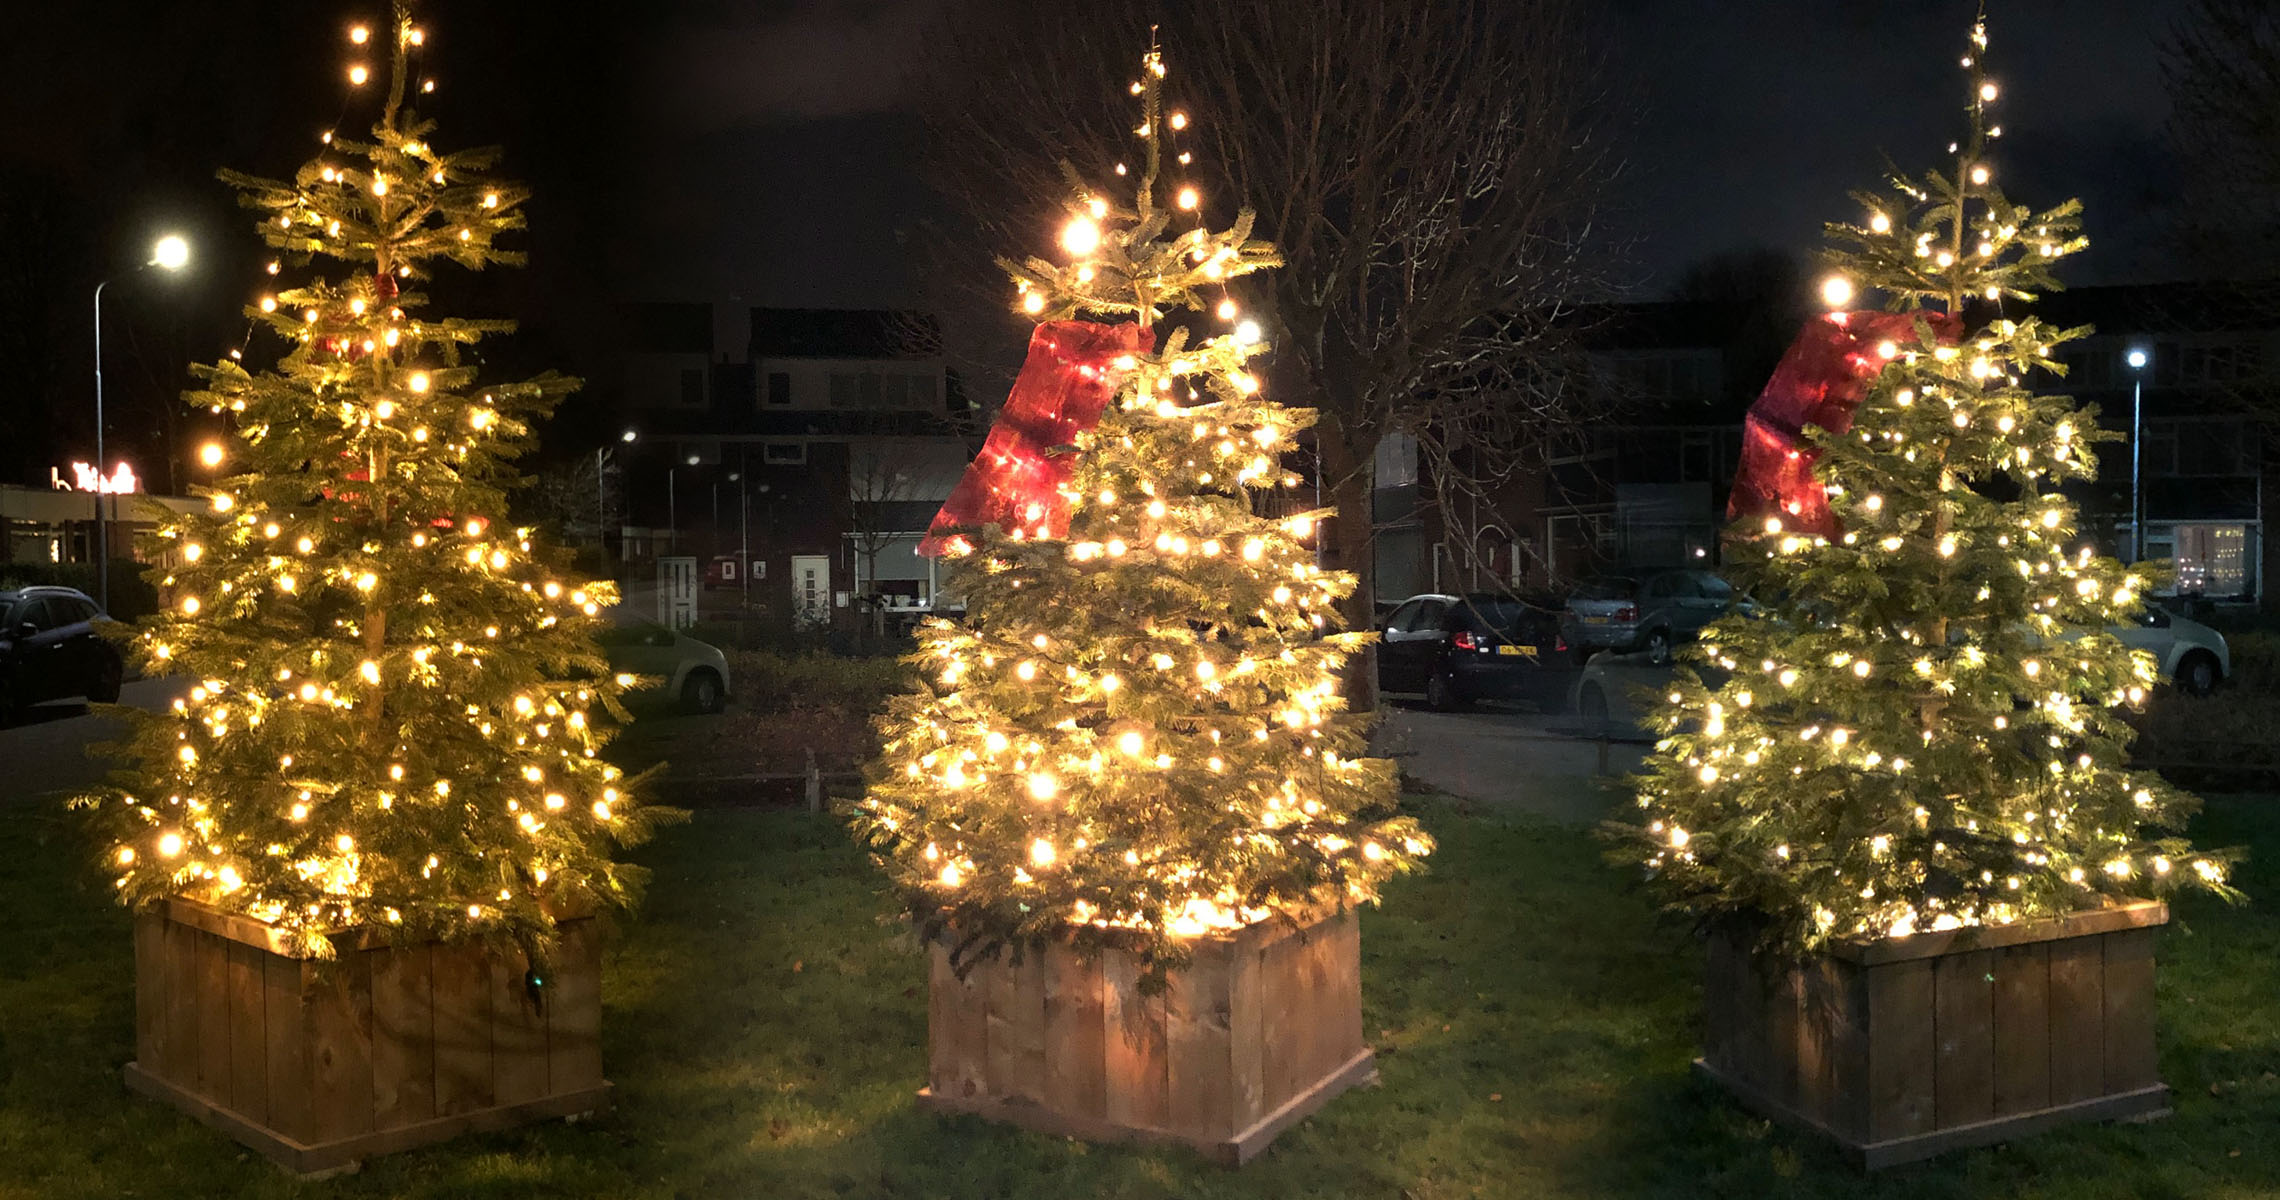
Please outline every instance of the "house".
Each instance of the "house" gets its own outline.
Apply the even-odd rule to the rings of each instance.
[[[937,563],[914,552],[924,530],[979,444],[955,375],[946,368],[934,323],[923,314],[885,310],[751,308],[746,358],[734,362],[715,348],[710,305],[658,305],[655,330],[666,335],[627,355],[626,419],[636,436],[627,451],[630,510],[625,556],[634,562],[676,552],[716,565],[707,582],[737,592],[733,603],[778,612],[807,627],[878,625],[934,610],[943,600]]]

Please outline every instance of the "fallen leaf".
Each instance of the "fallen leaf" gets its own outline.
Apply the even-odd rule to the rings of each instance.
[[[1501,1102],[1503,1098],[1502,1093],[1492,1093],[1489,1098],[1491,1102]]]
[[[801,973],[804,969],[804,960],[796,960],[793,969],[794,973]]]

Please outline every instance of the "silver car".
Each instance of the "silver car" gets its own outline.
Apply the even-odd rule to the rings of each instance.
[[[611,611],[612,626],[596,636],[613,671],[642,677],[650,682],[633,695],[661,695],[677,699],[684,711],[703,714],[720,712],[728,697],[730,676],[725,656],[720,649],[619,609]]]
[[[1561,637],[1580,663],[1598,651],[1643,652],[1657,665],[1669,662],[1672,645],[1696,637],[1702,628],[1726,612],[1733,602],[1732,586],[1709,571],[1682,568],[1637,577],[1611,576],[1586,581],[1571,595],[1561,618]]]
[[[2133,625],[2115,627],[2111,632],[2128,647],[2152,653],[2161,677],[2172,681],[2180,691],[2194,695],[2207,695],[2230,674],[2229,647],[2221,634],[2207,626],[2157,607],[2147,606]]]

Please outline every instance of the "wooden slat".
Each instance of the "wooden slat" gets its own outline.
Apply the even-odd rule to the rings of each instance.
[[[1864,990],[1856,967],[1828,957],[1817,957],[1801,967],[1799,1061],[1797,1070],[1799,1111],[1845,1137],[1864,1137],[1867,1126],[1868,1033]]]
[[[2040,943],[1994,950],[1993,1021],[1993,1109],[1996,1116],[2016,1115],[2048,1108],[2051,1102],[2051,1039],[2049,994],[2049,945]]]
[[[270,955],[263,960],[264,1014],[267,1033],[266,1062],[269,1126],[289,1139],[306,1143],[312,1140],[311,1083],[307,1051],[309,1040],[307,1004],[303,984],[310,966],[306,961]]]
[[[161,1043],[165,1053],[157,1073],[189,1090],[198,1091],[198,1073],[201,1054],[200,999],[197,950],[203,936],[195,929],[170,923],[163,928],[161,951],[167,1000],[162,1020],[165,1032]]]
[[[396,1128],[436,1117],[433,1012],[430,985],[431,947],[371,951],[372,997],[372,1031],[375,1125],[381,1129]]]
[[[990,1095],[1009,1101],[1043,1102],[1046,1085],[1044,970],[1041,954],[1027,951],[1017,965],[1009,952],[985,968],[989,975],[985,985],[987,1017],[985,1044],[987,1089]]]
[[[1050,1108],[1084,1119],[1106,1119],[1106,1021],[1100,960],[1084,961],[1070,948],[1055,946],[1043,965],[1043,997],[1045,1020],[1046,1102]]]
[[[1229,1098],[1231,1119],[1236,1129],[1246,1129],[1268,1114],[1265,1077],[1266,1057],[1264,1043],[1269,993],[1264,982],[1261,953],[1246,930],[1225,943],[1228,971],[1228,1050],[1230,1069]]]
[[[979,963],[961,980],[951,965],[948,945],[938,942],[933,948],[930,987],[930,1032],[939,1036],[930,1042],[930,1085],[938,1094],[964,1098],[986,1095],[988,1072],[986,976],[990,966]]]
[[[1933,963],[1919,959],[1865,968],[1870,1044],[1868,1121],[1870,1139],[1877,1141],[1929,1132],[1935,1127],[1934,1066],[1935,1049]]]
[[[195,985],[199,999],[200,1017],[192,1089],[199,1094],[225,1104],[229,1102],[233,1068],[230,1041],[228,942],[202,930],[190,934],[195,956]]]
[[[137,914],[134,935],[136,977],[136,1060],[144,1071],[164,1077],[169,1056],[168,1038],[168,1010],[171,998],[166,956],[166,923],[157,910],[147,910]]]
[[[2158,1081],[2155,1040],[2155,932],[2143,927],[2107,934],[2103,938],[2104,1091],[2110,1095],[2154,1086]]]
[[[547,1003],[549,1077],[552,1090],[558,1094],[580,1092],[599,1087],[604,1083],[600,1041],[602,1019],[600,930],[593,919],[566,920],[559,925]]]
[[[1327,963],[1332,989],[1333,1007],[1323,1014],[1323,1024],[1336,1035],[1333,1051],[1324,1069],[1325,1074],[1338,1070],[1363,1050],[1366,1044],[1360,974],[1360,912],[1350,909],[1338,924]]]
[[[1742,1022],[1742,990],[1748,982],[1740,970],[1739,951],[1733,941],[1721,932],[1713,932],[1706,938],[1703,993],[1704,1017],[1703,1056],[1706,1063],[1722,1075],[1740,1081],[1746,1077],[1739,1059],[1740,1049],[1739,1035]]]
[[[269,1111],[264,961],[271,956],[263,949],[241,943],[218,942],[223,947],[227,979],[228,1040],[231,1052],[229,1104],[237,1113],[253,1121],[267,1122]]]
[[[2103,937],[2077,937],[2049,944],[2050,985],[2048,1006],[2051,1029],[2051,1104],[2061,1105],[2098,1097],[2104,1089]]]
[[[1805,1032],[1802,1026],[1801,1013],[1804,1001],[1801,970],[1794,965],[1784,964],[1773,978],[1765,1009],[1768,1057],[1765,1061],[1765,1073],[1761,1086],[1765,1094],[1776,1102],[1793,1108],[1798,1104],[1800,1051]]]
[[[313,1141],[326,1141],[368,1134],[375,1129],[369,956],[365,951],[346,951],[336,962],[317,965],[308,1013]]]
[[[1106,1116],[1112,1122],[1141,1129],[1165,1129],[1169,1118],[1167,1049],[1165,1043],[1163,995],[1144,996],[1138,987],[1142,970],[1135,955],[1111,949],[1102,955]]]
[[[435,1106],[439,1118],[492,1107],[491,1022],[487,992],[491,981],[488,956],[479,945],[440,945],[433,946],[430,961],[431,994],[433,1003]]]
[[[500,1105],[521,1104],[548,1095],[547,1032],[541,1011],[526,982],[527,965],[519,954],[506,953],[489,955],[492,1050],[493,1103]]]
[[[1288,937],[1270,941],[1258,957],[1258,981],[1263,1002],[1261,1023],[1262,1075],[1265,1108],[1271,1113],[1303,1088],[1305,1039],[1308,1014],[1300,1003],[1298,983],[1303,974],[1300,960],[1305,948],[1300,938]]]
[[[1192,967],[1173,975],[1165,999],[1165,1039],[1168,1071],[1168,1129],[1191,1136],[1229,1138],[1242,1128],[1235,1122],[1229,1000],[1233,947],[1227,940],[1208,940],[1197,943]]]
[[[1981,950],[1956,954],[1935,960],[1935,1025],[1937,1044],[1935,1071],[1935,1127],[1950,1128],[1990,1119],[1994,1112],[1993,981],[1995,951]]]

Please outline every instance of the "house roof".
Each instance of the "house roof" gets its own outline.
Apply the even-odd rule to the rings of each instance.
[[[716,414],[705,411],[662,411],[645,418],[644,433],[668,436],[857,439],[891,437],[956,437],[970,433],[963,424],[934,413],[912,410],[829,410],[779,409]]]
[[[788,308],[752,308],[750,355],[755,360],[767,358],[884,359],[933,357],[941,353],[940,329],[931,315],[911,310]]]
[[[636,302],[621,305],[618,312],[620,327],[626,350],[635,353],[679,353],[700,354],[710,358],[714,349],[712,306],[704,302]]]

